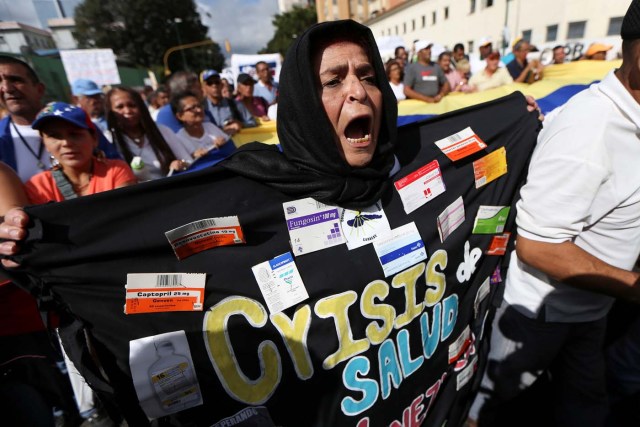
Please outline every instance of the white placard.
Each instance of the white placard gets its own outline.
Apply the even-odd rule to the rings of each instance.
[[[78,79],[85,79],[92,80],[100,86],[116,84],[120,84],[121,82],[114,53],[111,49],[80,49],[76,50],[61,50],[60,54],[69,84],[71,84]]]

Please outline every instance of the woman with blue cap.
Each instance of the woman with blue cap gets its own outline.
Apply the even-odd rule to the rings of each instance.
[[[105,159],[97,153],[98,133],[95,125],[81,108],[60,102],[55,102],[47,105],[38,115],[32,126],[35,130],[39,130],[45,147],[52,157],[53,168],[32,177],[25,185],[29,200],[34,204],[45,203],[49,201],[60,201],[131,185],[138,182],[127,164],[120,160]]]

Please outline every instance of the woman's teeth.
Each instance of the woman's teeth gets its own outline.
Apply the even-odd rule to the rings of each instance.
[[[355,144],[360,144],[364,143],[369,142],[370,138],[370,134],[369,136],[368,134],[361,138],[346,138],[348,143]]]

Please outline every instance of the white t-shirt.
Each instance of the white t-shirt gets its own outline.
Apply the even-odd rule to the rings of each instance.
[[[17,173],[21,180],[25,182],[35,175],[45,170],[49,170],[51,166],[50,155],[43,146],[39,131],[32,129],[30,125],[18,125],[10,123],[11,135],[14,145],[16,160]],[[44,167],[42,168],[38,166],[38,159]],[[25,142],[31,148],[31,152],[25,145]],[[14,125],[17,127],[19,134],[15,130]],[[39,159],[36,158],[38,153],[40,153]],[[24,140],[23,143],[20,134]]]
[[[400,84],[395,84],[390,81],[389,82],[389,83],[393,91],[393,92],[399,102],[400,101],[406,99],[406,95],[404,93],[404,86],[403,82],[398,83]]]
[[[481,59],[479,53],[474,55],[469,55],[470,71],[472,75],[477,74],[481,72],[485,69],[487,64],[485,59]],[[506,66],[502,61],[499,61],[498,66],[501,68]]]
[[[622,269],[631,270],[640,253],[640,168],[634,159],[640,159],[640,106],[611,71],[603,81],[574,96],[540,134],[531,162],[527,182],[521,191],[521,198],[517,203],[517,217],[518,233],[525,238],[538,241],[556,243],[571,241],[590,254],[609,264]],[[613,301],[611,297],[577,288],[552,280],[545,274],[521,262],[514,254],[511,258],[507,279],[504,300],[512,306],[520,306],[534,318],[544,303],[547,321],[580,322],[598,320],[606,315]]]
[[[144,141],[142,147],[138,146],[131,138],[123,134],[124,140],[134,157],[140,157],[144,166],[141,168],[131,168],[140,182],[158,179],[165,176],[162,171],[160,162],[152,148],[146,135],[144,137]],[[161,124],[157,124],[159,130],[165,140],[177,159],[191,160],[191,156],[183,141],[179,138],[167,127]],[[109,139],[113,139],[112,133],[108,132]]]
[[[203,122],[204,134],[199,138],[189,135],[184,128],[180,129],[176,134],[182,141],[187,150],[192,154],[198,149],[202,148],[206,149],[210,149],[213,147],[215,138],[222,137],[227,141],[231,137],[211,122]]]

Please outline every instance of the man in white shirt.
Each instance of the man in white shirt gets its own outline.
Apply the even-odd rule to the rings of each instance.
[[[263,98],[271,105],[275,104],[277,102],[278,90],[278,84],[273,81],[270,65],[263,61],[259,61],[255,66],[258,79],[257,83],[254,87],[254,96],[259,96]]]
[[[49,154],[45,150],[38,131],[31,129],[31,124],[42,107],[42,98],[45,92],[45,86],[40,81],[34,70],[26,63],[14,57],[6,55],[0,55],[0,101],[7,110],[9,114],[0,121],[0,159],[16,171],[20,178],[24,182],[34,175],[50,168]]]
[[[504,301],[494,320],[488,365],[479,394],[472,406],[469,417],[471,426],[480,418],[480,425],[494,425],[492,417],[550,367],[558,393],[554,397],[555,426],[603,426],[608,411],[604,370],[603,345],[607,313],[616,297],[640,304],[640,274],[631,270],[640,253],[640,169],[636,166],[640,155],[640,90],[635,82],[640,81],[640,0],[633,0],[622,25],[623,63],[620,69],[610,72],[602,82],[575,96],[541,133],[531,161],[527,182],[521,191],[517,216],[518,233],[516,254],[512,254],[506,281]]]
[[[487,37],[483,37],[478,43],[478,55],[469,55],[469,59],[471,70],[472,75],[480,72],[485,69],[486,64],[485,60],[493,51],[493,47],[491,38]]]

